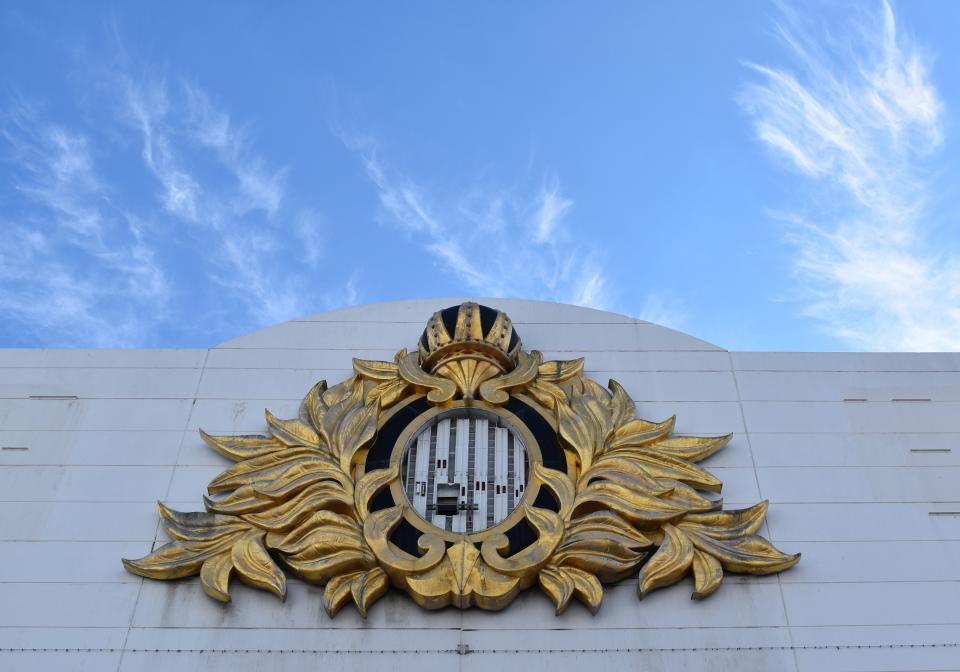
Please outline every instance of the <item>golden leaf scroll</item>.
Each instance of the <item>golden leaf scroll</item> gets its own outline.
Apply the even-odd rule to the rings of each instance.
[[[526,353],[513,345],[512,359],[477,352],[476,343],[456,354],[457,339],[440,334],[435,341],[454,354],[430,370],[419,368],[424,356],[400,350],[394,362],[354,360],[354,375],[330,389],[322,380],[307,393],[298,419],[280,420],[267,411],[268,436],[201,436],[215,450],[236,463],[209,483],[205,513],[179,513],[159,504],[161,523],[171,541],[143,558],[123,561],[128,571],[153,579],[172,579],[199,574],[203,588],[212,598],[227,602],[233,577],[286,599],[285,570],[307,581],[325,585],[324,606],[332,617],[350,600],[362,615],[391,585],[408,593],[420,606],[500,609],[536,582],[561,614],[575,598],[595,613],[603,600],[603,585],[637,574],[639,596],[693,574],[695,599],[717,591],[725,572],[764,574],[785,570],[798,562],[800,555],[784,554],[757,534],[767,510],[766,501],[744,510],[721,511],[719,479],[695,464],[720,450],[731,437],[674,436],[674,418],[656,423],[637,418],[634,403],[620,385],[611,379],[608,390],[583,376],[583,360],[543,362],[539,352]],[[542,487],[556,504],[555,510],[540,508],[527,498],[518,508],[537,538],[529,547],[513,551],[504,533],[446,543],[427,528],[419,539],[416,554],[397,547],[389,538],[411,511],[406,500],[375,510],[376,496],[400,480],[399,463],[365,473],[363,460],[392,408],[419,400],[439,409],[455,403],[494,413],[517,394],[549,422],[566,457],[566,472],[531,463],[528,492]],[[497,344],[510,342],[505,319],[498,318]],[[478,329],[460,319],[458,329]]]

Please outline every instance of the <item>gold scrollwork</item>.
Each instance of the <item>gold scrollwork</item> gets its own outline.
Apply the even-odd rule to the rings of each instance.
[[[615,380],[605,388],[583,376],[583,360],[544,362],[539,352],[523,352],[508,317],[499,312],[485,334],[483,307],[462,305],[450,337],[442,312],[433,317],[417,353],[398,352],[394,363],[354,359],[354,375],[330,389],[322,380],[304,398],[299,419],[281,420],[266,412],[268,436],[200,436],[216,451],[236,462],[209,484],[205,513],[178,513],[159,503],[160,520],[171,541],[142,559],[122,561],[130,572],[157,580],[199,575],[203,588],[213,599],[228,602],[231,577],[286,599],[285,568],[302,579],[324,585],[324,605],[331,616],[351,600],[362,615],[392,584],[425,608],[457,607],[504,608],[522,591],[537,582],[561,614],[575,597],[595,612],[602,602],[603,585],[637,573],[640,597],[693,573],[695,598],[705,598],[718,588],[725,572],[763,574],[782,571],[797,563],[800,555],[783,554],[757,533],[768,509],[766,501],[744,510],[723,511],[721,501],[706,495],[721,492],[721,481],[695,464],[726,446],[730,437],[674,436],[674,418],[656,423],[637,418],[635,404]],[[496,415],[520,432],[528,448],[529,482],[518,507],[498,525],[474,534],[453,533],[433,527],[414,512],[403,491],[399,468],[410,438],[430,418],[460,407]],[[545,467],[536,440],[516,417],[503,407],[513,396],[536,408],[554,429],[568,465],[565,471]],[[366,471],[364,458],[385,422],[402,407],[423,398],[431,408],[403,432],[392,449],[389,467]],[[402,549],[390,539],[404,520],[418,530],[417,555]],[[524,521],[536,535],[532,543],[514,551],[506,531]],[[546,488],[555,504],[554,509],[537,506],[539,489]],[[392,506],[374,505],[383,490],[391,493]]]

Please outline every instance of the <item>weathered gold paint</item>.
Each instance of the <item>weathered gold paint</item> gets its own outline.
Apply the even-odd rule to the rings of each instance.
[[[719,587],[724,571],[753,574],[775,573],[795,565],[800,556],[781,553],[757,533],[767,511],[766,501],[745,510],[721,511],[721,502],[700,493],[721,491],[721,482],[694,464],[721,449],[731,438],[673,436],[674,418],[657,423],[635,418],[635,404],[615,380],[606,389],[583,376],[583,360],[544,362],[540,353],[508,348],[513,331],[511,321],[501,312],[487,335],[481,332],[479,307],[468,303],[460,307],[454,336],[448,333],[438,312],[431,319],[418,353],[398,352],[394,362],[354,360],[354,375],[330,389],[323,380],[307,393],[298,419],[281,420],[266,412],[269,436],[201,436],[214,449],[238,463],[210,482],[205,513],[179,513],[159,504],[161,522],[172,541],[142,559],[122,561],[130,572],[158,580],[199,574],[205,591],[215,599],[228,602],[231,576],[285,598],[286,580],[281,565],[305,580],[325,585],[324,604],[331,617],[349,600],[363,614],[393,584],[424,608],[471,607],[500,610],[536,581],[562,614],[574,596],[595,613],[603,597],[602,584],[618,581],[638,571],[639,596],[694,574],[694,598],[705,598]],[[399,467],[409,439],[428,417],[458,407],[473,407],[505,417],[524,438],[530,462],[530,480],[523,499],[504,522],[477,534],[460,535],[437,529],[418,516],[404,496]],[[390,467],[365,474],[362,466],[367,450],[385,421],[407,402],[424,395],[433,408],[412,424],[394,446]],[[536,442],[520,421],[501,408],[513,395],[536,408],[552,425],[568,458],[567,472],[545,468]],[[404,518],[420,530],[419,556],[411,555],[387,540]],[[512,554],[505,531],[523,519],[539,534],[533,545]],[[390,487],[396,506],[371,513],[369,503],[382,489]],[[532,506],[539,488],[548,488],[560,506],[558,512]]]

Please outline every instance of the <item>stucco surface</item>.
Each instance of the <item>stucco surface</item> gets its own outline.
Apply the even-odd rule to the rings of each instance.
[[[577,605],[557,618],[548,600],[533,589],[503,612],[422,611],[401,594],[387,594],[363,621],[348,607],[332,620],[321,609],[321,588],[292,581],[286,603],[238,583],[229,606],[208,600],[196,579],[173,582],[145,581],[122,570],[120,557],[141,557],[164,539],[157,526],[156,499],[185,510],[199,510],[206,483],[228,463],[201,443],[197,428],[217,433],[264,432],[263,409],[292,418],[306,390],[321,377],[335,382],[349,374],[351,357],[390,358],[399,347],[413,347],[429,315],[460,298],[387,303],[316,315],[255,332],[208,350],[0,350],[0,670],[444,669],[557,669],[937,670],[960,669],[960,354],[733,353],[685,334],[611,313],[538,302],[486,299],[512,316],[525,345],[555,359],[585,355],[588,373],[602,383],[613,377],[625,385],[642,416],[656,421],[677,413],[677,431],[696,434],[736,434],[729,447],[703,464],[723,480],[727,506],[771,500],[765,535],[784,551],[805,554],[799,566],[777,577],[728,577],[714,597],[693,603],[689,581],[638,600],[633,580],[610,588],[596,617]]]

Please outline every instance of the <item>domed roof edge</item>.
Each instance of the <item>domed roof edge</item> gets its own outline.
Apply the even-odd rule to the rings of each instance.
[[[521,331],[525,324],[636,324],[661,333],[662,339],[675,340],[680,349],[724,350],[716,345],[682,332],[661,325],[605,310],[541,300],[491,297],[463,296],[395,300],[348,307],[316,313],[259,329],[218,344],[215,348],[282,347],[285,340],[280,332],[305,327],[310,323],[384,323],[424,325],[434,312],[469,300],[506,312]],[[524,348],[536,348],[537,344],[524,342]],[[412,329],[418,336],[422,329]],[[398,342],[397,347],[409,344]],[[276,344],[268,345],[272,341]]]

